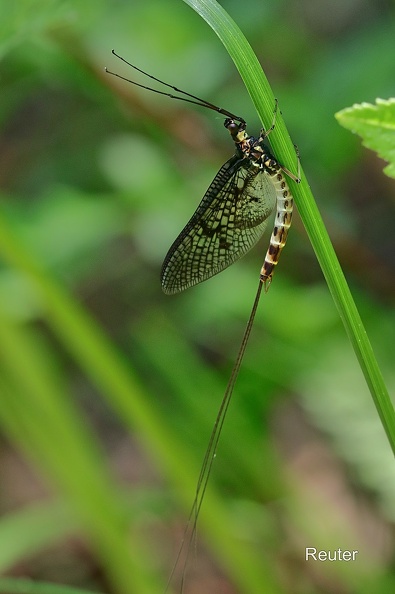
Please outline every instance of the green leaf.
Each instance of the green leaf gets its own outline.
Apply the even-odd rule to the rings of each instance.
[[[395,177],[395,97],[385,100],[377,98],[375,105],[367,103],[355,104],[351,107],[339,111],[335,116],[339,123],[344,127],[361,136],[364,146],[377,152],[378,156],[390,163],[384,169],[384,173],[391,177]]]

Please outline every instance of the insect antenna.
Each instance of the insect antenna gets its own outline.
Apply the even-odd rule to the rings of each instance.
[[[167,87],[172,89],[176,92],[186,96],[187,97],[182,97],[156,89],[147,86],[122,76],[105,68],[105,71],[109,74],[126,81],[134,85],[149,91],[182,101],[198,105],[217,112],[241,123],[242,125],[246,123],[244,119],[230,112],[207,101],[180,89],[146,72],[129,62],[113,50],[112,49],[112,54],[132,68],[137,71],[155,81]]]

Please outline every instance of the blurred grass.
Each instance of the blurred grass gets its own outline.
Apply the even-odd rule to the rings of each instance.
[[[6,437],[69,504],[72,527],[90,543],[87,546],[107,578],[89,585],[103,591],[160,591],[179,545],[178,526],[190,506],[198,468],[255,290],[256,276],[266,244],[223,274],[179,297],[165,298],[160,292],[158,272],[168,246],[189,217],[219,166],[232,151],[220,118],[117,84],[103,73],[103,66],[113,66],[111,48],[164,79],[246,116],[251,132],[260,127],[230,61],[205,24],[180,2],[22,2],[3,11],[0,28],[1,69],[0,125],[1,236],[0,306],[2,314],[0,371],[3,394],[0,417]],[[319,568],[325,574],[326,591],[387,592],[394,588],[391,567],[394,473],[382,429],[297,217],[274,284],[259,310],[255,329],[227,422],[201,524],[199,541],[205,541],[221,570],[240,591],[323,591],[320,582],[303,562],[303,548],[316,542],[361,548],[361,562],[347,568]],[[394,189],[390,180],[382,180],[381,165],[335,122],[333,114],[346,105],[388,96],[392,87],[394,18],[391,10],[360,3],[323,6],[318,14],[307,4],[222,2],[244,30],[271,82],[314,189],[389,386],[393,386],[393,236],[382,234],[382,220],[392,220]],[[54,542],[44,520],[28,553],[23,545],[32,520],[18,523],[18,504],[4,500],[3,510],[15,505],[15,550],[19,552],[19,563]],[[210,569],[203,553],[202,572],[195,572],[200,589],[218,590],[221,577]],[[322,440],[311,436],[306,424],[317,428],[328,437],[326,446],[340,462],[335,471],[322,453]],[[3,572],[18,567],[18,553],[0,558]],[[119,469],[116,456],[118,440],[126,440],[128,456]],[[119,485],[126,482],[134,513],[127,513]],[[12,478],[2,464],[2,481],[15,496]],[[314,468],[296,464],[307,457],[323,468],[322,477]],[[324,495],[336,487],[345,494],[335,502]],[[374,502],[357,505],[367,491]],[[9,241],[19,261],[10,257]],[[135,480],[124,479],[132,468]]]

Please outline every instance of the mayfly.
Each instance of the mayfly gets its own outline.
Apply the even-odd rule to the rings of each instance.
[[[260,239],[266,227],[268,218],[276,207],[274,226],[260,274],[258,289],[237,357],[213,429],[203,462],[195,493],[195,497],[184,538],[177,560],[177,564],[187,537],[188,528],[192,523],[189,544],[195,533],[196,525],[224,421],[252,327],[262,289],[268,290],[282,250],[285,245],[292,218],[293,200],[285,175],[299,184],[300,179],[282,165],[272,156],[264,142],[275,126],[276,106],[272,126],[267,130],[262,130],[258,138],[248,135],[246,131],[246,121],[241,117],[165,82],[147,73],[125,60],[113,50],[113,54],[135,70],[155,81],[173,90],[177,95],[149,87],[107,70],[111,74],[144,89],[179,100],[204,107],[225,116],[224,124],[235,144],[235,153],[219,170],[191,218],[169,249],[162,266],[161,279],[163,291],[168,294],[175,294],[210,278],[225,269],[249,251]]]

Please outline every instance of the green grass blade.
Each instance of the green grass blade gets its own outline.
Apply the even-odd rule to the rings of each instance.
[[[0,574],[8,570],[22,559],[34,554],[39,550],[54,544],[75,532],[77,528],[77,523],[70,510],[63,502],[57,501],[53,502],[45,501],[45,503],[36,503],[26,506],[22,509],[5,515],[0,518]]]
[[[153,586],[151,572],[144,571],[149,559],[149,552],[139,540],[134,541],[128,531],[119,495],[112,485],[110,474],[102,461],[102,454],[93,435],[85,425],[71,398],[67,398],[38,344],[26,329],[10,323],[0,316],[0,357],[3,372],[0,384],[2,399],[0,418],[3,426],[15,443],[44,470],[66,495],[73,507],[75,513],[91,538],[92,547],[116,590],[122,592],[151,594],[159,588]]]
[[[301,171],[302,181],[299,185],[289,180],[299,212],[335,303],[357,357],[392,449],[395,454],[395,413],[383,378],[372,348],[326,229],[303,171]],[[197,12],[217,34],[234,62],[242,78],[265,128],[269,127],[272,120],[275,101],[273,92],[251,47],[238,27],[221,6],[214,0],[182,0]],[[295,150],[280,113],[277,114],[275,131],[270,135],[270,141],[277,159],[283,165],[295,173]]]

